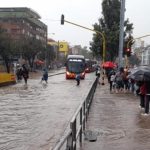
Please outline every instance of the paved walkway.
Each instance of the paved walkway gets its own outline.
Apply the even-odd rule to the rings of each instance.
[[[43,71],[42,70],[38,70],[34,72],[29,72],[29,80],[32,79],[42,78]],[[65,73],[65,68],[61,68],[59,69],[55,69],[51,70],[50,69],[48,73],[49,77],[56,75],[63,74]],[[0,81],[0,86],[0,87],[8,85],[11,85],[13,83],[6,81],[8,82],[2,83],[1,82],[4,82],[2,78]],[[14,82],[13,84],[17,83],[15,81],[15,79],[13,80]]]
[[[49,77],[55,75],[65,73],[65,69],[64,68],[60,68],[60,69],[51,70],[50,69],[48,73]],[[29,77],[30,79],[42,77],[43,71],[41,70],[39,70],[35,72],[29,72]]]
[[[97,136],[97,140],[95,142],[91,142],[87,139],[84,140],[81,148],[78,149],[82,150],[149,150],[150,148],[150,116],[144,116],[142,115],[143,111],[138,108],[139,104],[139,97],[138,97],[131,93],[116,93],[110,94],[109,89],[109,85],[105,83],[104,87],[103,85],[98,85],[95,94],[88,118],[86,129],[88,131],[92,131],[93,134]]]

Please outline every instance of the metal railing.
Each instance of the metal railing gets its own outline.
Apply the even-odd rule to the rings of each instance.
[[[82,136],[85,130],[85,127],[87,119],[89,112],[89,111],[92,101],[97,85],[98,81],[98,79],[97,77],[93,84],[90,90],[89,91],[87,96],[85,100],[81,103],[71,120],[70,124],[70,128],[66,133],[60,140],[57,145],[52,149],[55,150],[63,150],[61,149],[70,150],[76,150],[77,142],[82,143]]]

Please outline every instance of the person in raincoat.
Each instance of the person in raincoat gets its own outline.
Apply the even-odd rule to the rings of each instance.
[[[96,73],[98,84],[100,84],[100,67],[97,67],[96,72]]]
[[[145,84],[146,91],[145,102],[145,114],[143,115],[148,115],[149,113],[149,109],[150,95],[150,81],[146,81]]]
[[[77,85],[80,85],[80,74],[76,74],[75,80],[77,81]]]
[[[18,64],[17,63],[16,70],[17,81],[21,81],[22,79],[22,67]]]
[[[24,79],[25,83],[26,85],[27,83],[27,81],[29,77],[29,71],[24,63],[22,66],[22,69],[21,73]]]
[[[115,81],[115,77],[116,73],[114,71],[110,76],[109,82],[110,86],[110,92],[112,92],[112,90],[115,90],[115,83],[116,85]]]
[[[47,83],[48,83],[48,73],[47,69],[43,69],[43,73],[42,77],[41,82],[44,81]]]
[[[146,89],[146,83],[144,82],[142,82],[140,88],[139,87],[140,91],[139,93],[140,99],[140,108],[145,108],[145,103]]]

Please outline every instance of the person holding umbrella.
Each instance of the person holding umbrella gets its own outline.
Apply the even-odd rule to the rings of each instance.
[[[140,108],[145,108],[145,103],[146,89],[146,83],[143,81],[142,80],[139,90],[140,88],[140,92],[138,93],[140,97]]]
[[[146,82],[145,86],[146,90],[145,103],[145,114],[143,115],[148,115],[149,113],[149,108],[150,94],[150,81],[146,81],[145,84]]]
[[[150,67],[146,66],[140,66],[133,70],[130,77],[138,81],[144,81],[145,83],[145,114],[143,115],[148,115],[149,113],[149,108],[150,94]]]

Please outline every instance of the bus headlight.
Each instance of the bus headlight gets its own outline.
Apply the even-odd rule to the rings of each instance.
[[[65,73],[68,75],[70,75],[70,73],[68,72]]]
[[[81,73],[81,76],[84,76],[85,73],[83,73],[85,72]]]

